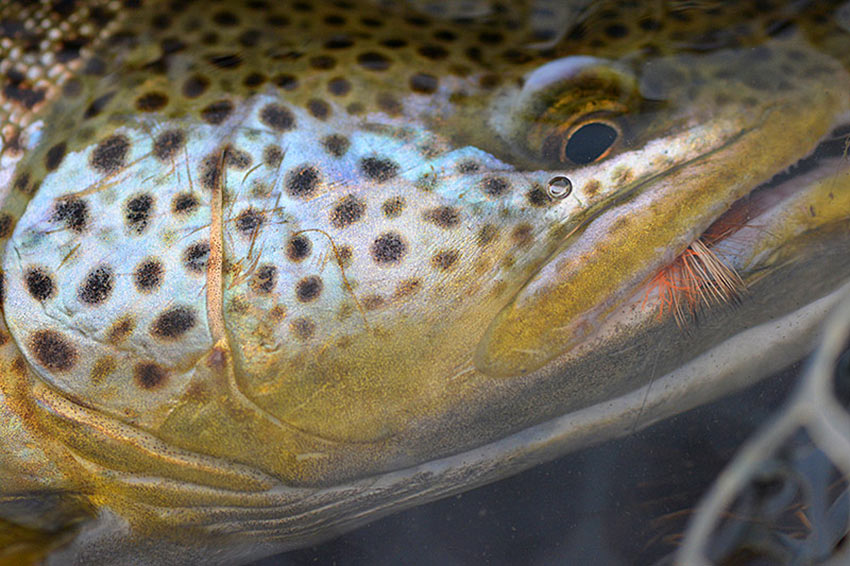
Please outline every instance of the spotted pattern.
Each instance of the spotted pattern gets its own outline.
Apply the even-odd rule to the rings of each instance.
[[[144,293],[148,293],[154,291],[160,287],[164,273],[164,268],[160,261],[154,258],[145,260],[137,266],[133,273],[134,283],[139,292]]]
[[[143,233],[148,226],[150,218],[153,213],[154,203],[154,198],[148,194],[143,194],[135,197],[128,200],[125,206],[125,219],[131,233],[138,235]]]
[[[66,372],[72,369],[76,364],[78,357],[78,352],[64,336],[58,332],[51,330],[40,330],[33,333],[30,339],[29,347],[36,361],[49,371]]]
[[[101,265],[92,270],[85,278],[78,291],[78,296],[80,301],[88,305],[97,305],[107,300],[113,291],[114,285],[114,271],[109,265]]]
[[[126,158],[130,145],[129,141],[124,136],[112,136],[101,142],[95,147],[90,156],[90,164],[93,169],[98,172],[104,174],[114,173],[125,164]]]
[[[171,340],[180,338],[189,331],[196,325],[197,319],[195,314],[191,309],[184,306],[177,306],[170,308],[162,313],[154,320],[150,331],[152,335],[159,339],[166,340]]]
[[[53,277],[43,268],[38,267],[34,268],[28,268],[25,272],[26,287],[31,296],[39,301],[44,301],[49,299],[55,294],[56,286]]]
[[[486,115],[491,97],[510,92],[541,63],[590,47],[600,58],[618,59],[625,51],[661,55],[670,43],[698,53],[707,45],[738,47],[714,14],[677,24],[682,38],[638,6],[594,11],[570,30],[558,28],[556,16],[524,15],[511,3],[501,3],[484,28],[465,18],[459,3],[420,3],[427,14],[414,13],[406,3],[329,3],[225,2],[199,12],[179,3],[126,2],[7,3],[0,6],[0,154],[26,154],[7,177],[15,193],[0,217],[0,233],[21,255],[4,255],[2,277],[10,333],[42,380],[71,397],[83,399],[108,415],[158,431],[168,412],[219,387],[205,372],[234,363],[235,387],[265,412],[321,438],[348,437],[337,418],[318,424],[309,420],[312,403],[333,403],[351,381],[330,379],[308,397],[295,385],[315,382],[314,365],[338,359],[351,343],[379,335],[378,346],[361,350],[363,359],[387,359],[402,337],[424,352],[415,328],[450,328],[478,306],[497,304],[550,253],[558,224],[581,203],[604,197],[612,180],[605,176],[575,184],[575,199],[553,202],[544,191],[552,172],[508,165],[516,149],[528,164],[538,158],[519,135],[497,144]],[[750,96],[793,88],[798,76],[753,72]],[[640,84],[655,90],[695,83],[687,69],[672,69]],[[363,388],[384,400],[403,397],[378,370]],[[37,116],[46,118],[35,148],[22,152],[21,128]],[[66,21],[58,40],[30,22]],[[224,326],[231,352],[217,350],[214,325]],[[769,29],[757,9],[746,25]],[[453,115],[455,108],[476,108],[471,117]],[[48,48],[51,56],[35,62],[30,55]],[[47,101],[56,104],[50,114],[37,114]],[[86,6],[102,6],[100,18]]]

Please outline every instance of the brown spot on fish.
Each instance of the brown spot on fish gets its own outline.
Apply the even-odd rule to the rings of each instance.
[[[510,190],[510,185],[508,181],[502,177],[488,176],[481,181],[481,188],[484,193],[492,197],[498,197],[503,195]]]
[[[13,216],[9,212],[2,211],[0,214],[0,239],[4,239],[9,237],[11,235],[13,226],[15,221]]]
[[[281,165],[284,155],[284,153],[281,147],[276,145],[269,145],[265,147],[263,155],[263,163],[272,168],[277,168]]]
[[[407,246],[403,238],[398,233],[392,232],[388,232],[375,239],[371,246],[371,253],[375,262],[382,265],[398,263],[403,257],[407,250]]]
[[[153,152],[155,157],[161,161],[165,161],[173,159],[178,152],[184,148],[186,138],[185,133],[181,130],[173,129],[162,132],[156,139],[153,146]]]
[[[306,340],[312,337],[314,334],[316,327],[315,323],[311,319],[304,317],[293,320],[290,324],[290,329],[295,337],[301,340]]]
[[[251,288],[255,293],[262,294],[267,294],[272,292],[276,286],[278,270],[276,266],[269,264],[265,264],[258,267],[249,284]]]
[[[584,194],[588,197],[594,197],[598,194],[602,187],[602,185],[599,181],[595,179],[590,179],[584,186],[582,190]]]
[[[511,236],[516,245],[520,247],[526,247],[532,243],[533,239],[533,230],[531,224],[524,223],[515,227],[512,232]]]
[[[384,305],[386,301],[381,295],[377,294],[372,294],[364,296],[361,300],[361,303],[364,309],[368,311],[372,311],[376,310],[380,308]]]
[[[261,109],[259,117],[261,122],[265,125],[277,131],[285,132],[291,130],[295,124],[295,118],[291,111],[285,107],[278,104],[270,103],[265,106]]]
[[[298,234],[290,239],[287,245],[286,252],[287,256],[291,261],[296,262],[301,261],[310,255],[312,249],[312,245],[308,237],[302,234]]]
[[[179,339],[196,325],[197,319],[195,313],[191,308],[183,306],[177,306],[169,308],[161,313],[153,322],[150,329],[150,333],[156,338],[163,340],[172,340]]]
[[[319,298],[323,289],[323,281],[317,276],[311,276],[301,279],[296,286],[296,296],[299,301],[304,303],[313,301]]]
[[[90,370],[89,378],[93,385],[100,385],[114,372],[117,367],[114,357],[110,356],[104,356],[97,359]]]
[[[164,273],[164,267],[158,259],[152,258],[144,261],[139,264],[134,271],[133,276],[134,283],[138,291],[142,293],[149,293],[154,291],[160,287]]]
[[[382,205],[382,213],[388,218],[396,218],[401,215],[405,206],[405,198],[398,196],[387,199]]]
[[[32,334],[29,341],[29,346],[37,362],[51,372],[64,372],[73,368],[78,358],[78,353],[64,335],[52,330],[39,330]]]
[[[423,217],[425,220],[434,224],[441,228],[448,229],[456,227],[460,222],[460,213],[456,208],[448,206],[441,206],[425,211]]]
[[[334,157],[342,157],[348,150],[350,146],[350,142],[347,137],[341,135],[333,134],[324,138],[321,142],[326,151]]]
[[[30,295],[39,302],[43,302],[53,297],[56,290],[56,285],[51,275],[46,268],[40,267],[30,267],[25,271],[24,278],[26,287]]]
[[[116,135],[105,139],[99,144],[95,148],[92,152],[89,161],[91,166],[97,171],[103,174],[109,174],[114,172],[124,166],[127,154],[130,148],[130,142],[124,136]]]
[[[397,299],[407,298],[413,295],[422,287],[422,281],[416,278],[408,279],[402,281],[397,284],[393,297]]]
[[[432,256],[431,263],[434,268],[445,271],[451,268],[457,261],[459,257],[459,252],[456,250],[442,250]]]
[[[168,378],[168,374],[166,370],[157,364],[150,362],[137,364],[134,370],[134,378],[139,387],[143,389],[150,390],[155,389],[164,384]]]
[[[483,247],[489,244],[497,238],[498,234],[498,230],[494,225],[487,224],[480,228],[476,236],[476,242],[479,246]]]
[[[118,343],[124,340],[135,328],[136,323],[132,317],[127,315],[114,322],[107,333],[107,340],[111,343]]]

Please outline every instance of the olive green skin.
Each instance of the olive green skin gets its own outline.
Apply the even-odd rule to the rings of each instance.
[[[829,5],[791,15],[799,28],[792,37],[770,37],[772,13],[758,15],[747,33],[700,51],[706,33],[744,19],[749,3],[688,21],[600,5],[546,47],[528,42],[538,24],[521,6],[474,27],[358,3],[345,15],[333,4],[312,9],[226,1],[208,14],[154,2],[116,9],[92,2],[75,5],[71,15],[11,4],[0,11],[8,21],[43,21],[45,50],[36,57],[15,47],[40,38],[15,30],[2,55],[41,79],[13,76],[3,98],[3,343],[0,347],[0,546],[30,541],[9,551],[10,560],[55,563],[236,563],[317,541],[387,513],[497,479],[585,444],[626,433],[751,382],[808,352],[817,325],[848,279],[848,172],[840,158],[765,190],[783,197],[773,206],[756,196],[758,222],[741,221],[714,253],[743,280],[734,307],[707,301],[692,305],[701,321],[673,316],[655,279],[754,189],[814,150],[848,111],[847,38],[820,23]],[[563,161],[558,149],[585,120],[603,121],[619,134],[611,149],[589,164]],[[661,31],[611,27],[658,17],[665,23]],[[556,177],[568,177],[573,190],[562,199],[546,188]]]

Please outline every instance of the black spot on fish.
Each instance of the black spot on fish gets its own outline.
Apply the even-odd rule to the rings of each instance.
[[[64,158],[66,151],[66,142],[60,142],[51,147],[46,154],[45,159],[45,166],[48,171],[56,170]]]
[[[347,195],[332,208],[330,215],[330,220],[333,226],[340,229],[344,228],[361,219],[365,213],[366,209],[365,202],[353,195]]]
[[[314,276],[310,276],[302,279],[296,284],[296,296],[300,302],[311,302],[317,299],[321,294],[323,287],[323,283],[320,277]]]
[[[360,168],[363,174],[369,179],[380,183],[385,182],[397,176],[400,168],[396,162],[388,158],[372,157],[366,157],[361,160],[360,164]]]
[[[27,269],[24,276],[27,290],[34,299],[42,302],[52,297],[55,291],[55,284],[52,277],[45,269],[39,267],[37,268],[31,268]]]
[[[49,330],[41,330],[34,332],[29,341],[29,345],[37,361],[49,371],[62,372],[72,369],[76,363],[78,356],[77,351],[63,335],[55,331]]]
[[[270,103],[265,106],[261,109],[259,117],[261,122],[272,129],[279,131],[289,131],[295,126],[295,118],[290,110],[278,104]]]
[[[162,385],[167,379],[168,375],[166,370],[157,364],[148,362],[136,365],[134,372],[134,377],[137,384],[142,388],[148,390],[154,389]]]
[[[212,102],[201,110],[201,118],[210,125],[218,125],[224,122],[232,112],[234,108],[233,103],[228,100],[219,100],[221,101]]]
[[[250,237],[260,228],[264,220],[264,216],[262,212],[253,208],[249,208],[242,211],[236,218],[236,226],[238,231],[244,236]]]
[[[256,293],[263,294],[268,294],[275,288],[277,281],[277,266],[266,264],[258,267],[256,272],[251,280],[250,286]]]
[[[77,198],[68,198],[58,200],[54,209],[53,220],[63,222],[68,229],[81,234],[87,227],[89,217],[88,212],[88,206],[84,200]]]
[[[81,302],[91,305],[97,305],[108,299],[113,289],[114,281],[114,270],[109,266],[104,265],[96,267],[86,277],[78,290],[78,296]]]
[[[186,138],[184,132],[180,130],[173,129],[162,132],[156,139],[154,143],[153,150],[154,156],[161,161],[166,161],[172,159],[184,147]]]
[[[388,232],[376,238],[371,247],[370,251],[375,262],[381,264],[391,264],[401,261],[407,250],[407,246],[401,236],[394,232]]]
[[[133,276],[135,285],[139,292],[144,293],[148,293],[154,291],[160,286],[164,272],[164,268],[161,262],[155,259],[148,259],[139,264],[135,270]]]
[[[172,212],[176,214],[183,214],[187,215],[192,213],[198,208],[199,204],[197,196],[191,193],[182,193],[175,196],[172,202]]]
[[[152,196],[147,194],[143,194],[130,199],[125,206],[125,218],[130,231],[138,235],[142,234],[148,226],[154,204],[154,200]]]
[[[310,255],[312,247],[310,240],[304,235],[296,235],[289,240],[286,251],[287,257],[292,261],[297,262],[304,259]]]
[[[285,185],[290,195],[299,198],[305,198],[311,196],[316,189],[319,183],[319,172],[315,167],[308,165],[303,165],[288,172],[285,178]]]
[[[184,266],[190,271],[197,273],[203,273],[206,269],[210,251],[209,243],[205,241],[190,245],[184,252],[183,257]]]
[[[162,340],[173,340],[179,338],[194,327],[197,323],[195,312],[190,308],[183,306],[176,306],[168,309],[161,313],[153,322],[150,331],[153,336]]]
[[[97,171],[104,174],[112,173],[124,166],[125,160],[130,147],[130,143],[124,136],[116,135],[103,140],[92,152],[90,159],[91,166]]]

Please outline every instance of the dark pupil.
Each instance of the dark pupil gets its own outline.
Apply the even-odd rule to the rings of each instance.
[[[591,122],[581,127],[572,134],[565,148],[565,157],[575,164],[586,164],[594,162],[613,144],[617,137],[617,131],[612,127],[606,124],[598,122]]]

